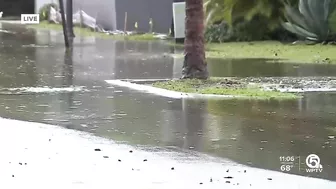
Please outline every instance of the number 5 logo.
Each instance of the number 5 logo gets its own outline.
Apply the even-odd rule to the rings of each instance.
[[[322,165],[320,165],[320,160],[319,156],[318,156],[315,154],[311,154],[307,156],[306,161],[306,165],[310,168],[322,168]]]

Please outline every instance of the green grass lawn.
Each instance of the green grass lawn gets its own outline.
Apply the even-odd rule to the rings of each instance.
[[[82,28],[75,26],[74,29],[75,35],[80,36],[91,36],[104,38],[108,38],[120,40],[135,40],[144,41],[157,40],[153,34],[142,34],[128,35],[118,34],[114,35],[110,35],[103,33],[93,31],[87,28]],[[53,24],[46,22],[48,21],[43,21],[39,23],[41,24],[35,25],[28,25],[27,27],[31,28],[40,29],[58,30],[62,30],[62,25],[60,24]]]
[[[230,80],[223,78],[211,78],[207,80],[202,80],[190,79],[182,80],[160,81],[151,84],[155,87],[175,91],[189,93],[205,94],[226,95],[233,95],[238,97],[247,98],[272,99],[296,99],[301,96],[291,93],[284,93],[276,91],[264,91],[261,87],[255,86],[251,86],[247,84],[236,81]]]
[[[283,63],[284,62],[307,63],[336,63],[336,46],[328,45],[301,45],[283,44],[279,42],[275,41],[265,41],[261,42],[231,42],[219,44],[212,43],[206,45],[206,56],[212,58],[259,58],[280,59],[284,59]]]
[[[336,63],[336,46],[330,45],[323,45],[319,44],[315,45],[309,45],[299,44],[295,45],[289,44],[283,44],[277,41],[258,41],[254,42],[237,42],[215,43],[206,43],[206,58],[217,58],[240,59],[256,58],[267,59],[277,59],[276,63],[277,62],[292,63],[316,63],[327,64]],[[172,44],[179,47],[183,47],[183,44]],[[182,54],[177,56],[183,56]]]

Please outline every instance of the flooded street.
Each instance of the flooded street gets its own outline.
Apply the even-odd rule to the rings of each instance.
[[[280,157],[295,156],[295,166],[289,173],[299,175],[326,179],[336,181],[336,117],[336,93],[318,92],[306,93],[302,99],[283,101],[271,100],[267,101],[249,100],[209,100],[171,99],[109,85],[104,81],[114,79],[163,79],[180,77],[182,64],[182,59],[173,58],[172,54],[179,53],[182,49],[175,49],[166,42],[142,42],[118,41],[88,37],[76,37],[73,52],[64,52],[62,32],[26,29],[22,27],[3,23],[0,33],[0,117],[57,125],[70,129],[88,132],[117,142],[139,147],[145,145],[147,151],[157,152],[158,147],[175,152],[191,152],[195,151],[236,162],[243,165],[269,170],[280,171],[281,164]],[[225,77],[286,77],[289,82],[294,77],[316,78],[329,77],[333,78],[336,74],[336,65],[289,64],[268,63],[264,60],[208,60],[211,76]],[[321,173],[307,173],[305,158],[310,154],[318,154],[324,169]]]

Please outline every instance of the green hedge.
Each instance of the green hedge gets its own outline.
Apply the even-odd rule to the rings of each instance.
[[[286,41],[297,40],[296,36],[283,29],[281,26],[273,29],[268,28],[268,22],[267,18],[259,16],[255,16],[251,21],[247,21],[243,19],[236,21],[231,28],[225,22],[219,23],[213,25],[207,26],[205,33],[205,40],[208,42],[220,42],[218,43],[227,42],[253,41],[272,40]]]
[[[54,3],[49,3],[44,5],[39,9],[39,13],[40,21],[43,21],[48,20],[49,16],[49,11],[51,6],[52,7],[57,10],[58,10],[58,5]]]

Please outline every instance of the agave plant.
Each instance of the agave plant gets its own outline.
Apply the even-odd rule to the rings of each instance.
[[[336,0],[300,0],[298,5],[298,9],[286,4],[285,8],[287,21],[287,22],[282,23],[283,27],[287,30],[307,40],[314,42],[327,42],[335,40],[336,26],[336,21],[335,23],[336,15]]]

